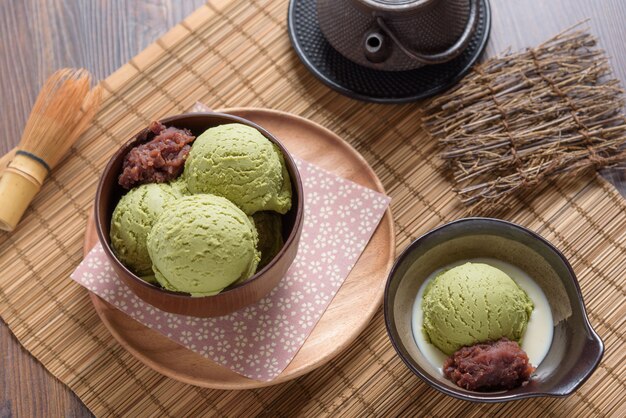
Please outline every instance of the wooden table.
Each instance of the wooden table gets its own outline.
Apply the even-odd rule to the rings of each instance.
[[[0,98],[4,134],[0,138],[0,153],[5,153],[19,142],[21,132],[39,89],[46,77],[54,70],[63,66],[86,67],[98,78],[104,78],[176,23],[202,4],[203,0],[127,0],[121,1],[101,0],[47,2],[42,0],[4,0],[0,4]],[[623,0],[490,0],[493,14],[491,35],[486,54],[490,56],[509,47],[515,50],[539,43],[580,20],[591,17],[590,26],[611,58],[615,74],[626,85],[626,5]],[[0,321],[0,416],[90,416],[89,411],[71,391],[52,376],[20,346],[4,323]],[[607,173],[607,177],[626,195],[626,177],[623,171]]]

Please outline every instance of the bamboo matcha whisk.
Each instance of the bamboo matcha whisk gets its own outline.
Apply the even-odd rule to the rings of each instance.
[[[83,69],[61,69],[53,74],[45,83],[35,103],[14,156],[0,179],[0,229],[10,231],[14,229],[28,206],[41,187],[49,171],[55,167],[88,126],[99,108],[102,92],[100,85],[90,90],[91,78],[90,73]]]

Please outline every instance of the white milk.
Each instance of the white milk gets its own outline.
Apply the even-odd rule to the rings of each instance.
[[[515,266],[499,260],[488,258],[475,258],[456,262],[448,265],[431,273],[420,288],[413,306],[412,327],[415,340],[420,350],[433,367],[442,372],[442,367],[447,356],[432,344],[426,340],[423,330],[423,322],[422,299],[424,291],[428,283],[442,271],[470,262],[488,264],[503,271],[517,283],[527,294],[534,304],[534,308],[532,312],[524,335],[523,335],[521,347],[527,354],[532,365],[537,368],[546,355],[551,345],[553,334],[553,322],[550,307],[546,297],[541,289],[528,274]]]

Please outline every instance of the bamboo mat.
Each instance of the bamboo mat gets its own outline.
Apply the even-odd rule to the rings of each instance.
[[[214,108],[241,106],[269,107],[296,113],[324,125],[349,141],[373,166],[391,196],[399,250],[421,234],[438,225],[463,216],[463,209],[440,171],[434,145],[419,128],[419,105],[383,106],[352,101],[325,88],[306,71],[290,48],[286,26],[286,0],[225,0],[207,4],[103,82],[108,94],[96,121],[70,155],[52,175],[15,233],[0,235],[0,313],[22,344],[62,381],[69,385],[96,415],[231,416],[289,416],[298,415],[355,416],[371,415],[434,416],[626,416],[625,396],[626,348],[624,337],[626,282],[626,205],[615,189],[596,175],[579,181],[546,184],[539,199],[520,198],[504,217],[538,231],[566,253],[578,275],[592,323],[606,344],[606,353],[600,367],[578,392],[565,399],[548,398],[493,405],[473,404],[449,398],[428,387],[407,370],[395,354],[387,338],[381,310],[358,339],[331,363],[294,381],[269,388],[239,392],[200,389],[163,377],[134,359],[117,344],[97,318],[85,290],[68,278],[81,259],[83,235],[100,171],[116,147],[154,118],[184,112],[199,100]]]

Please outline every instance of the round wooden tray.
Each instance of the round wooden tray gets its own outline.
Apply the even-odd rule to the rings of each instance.
[[[99,316],[104,324],[121,345],[143,363],[166,376],[192,385],[217,389],[248,389],[278,384],[300,376],[326,363],[349,345],[367,325],[381,303],[387,276],[395,256],[395,237],[391,213],[388,209],[364,252],[305,343],[287,368],[274,380],[266,382],[249,379],[181,346],[159,333],[139,323],[92,293],[90,297]],[[249,108],[234,108],[220,111],[245,118],[261,126],[274,134],[292,154],[340,176],[377,191],[384,193],[383,187],[373,170],[357,151],[335,134],[317,124],[297,116],[279,111]],[[90,219],[87,225],[84,248],[85,255],[98,241],[94,221]]]

